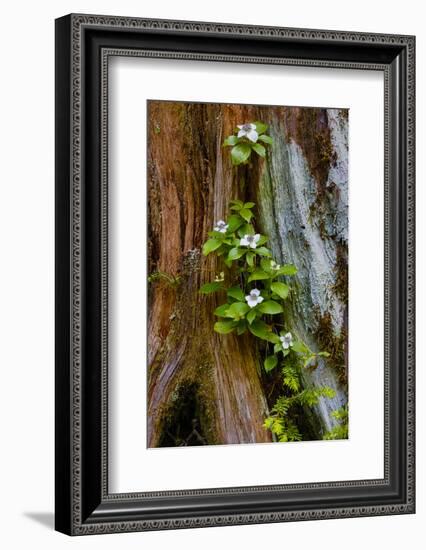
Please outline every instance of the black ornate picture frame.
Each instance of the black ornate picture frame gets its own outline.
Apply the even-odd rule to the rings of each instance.
[[[415,513],[414,404],[414,319],[415,38],[408,36],[221,24],[72,14],[56,20],[56,431],[56,530],[71,535],[78,535],[166,529]],[[381,71],[384,75],[384,130],[385,288],[384,479],[284,485],[236,487],[143,493],[117,494],[108,492],[108,386],[107,197],[108,188],[107,151],[108,96],[107,92],[108,58],[122,56],[257,63]]]

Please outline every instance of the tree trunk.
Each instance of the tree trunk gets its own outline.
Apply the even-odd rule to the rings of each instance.
[[[337,391],[334,398],[321,399],[311,420],[316,425],[315,430],[322,434],[336,424],[330,413],[346,404],[347,398],[348,240],[348,117],[347,110],[280,108],[271,110],[268,121],[274,141],[273,151],[269,156],[258,185],[256,196],[262,231],[270,237],[270,245],[274,255],[282,263],[294,263],[298,268],[295,293],[291,297],[291,314],[288,321],[300,338],[315,351],[326,350],[332,354],[326,361],[320,360],[317,369],[305,371],[305,386],[328,385]]]
[[[329,413],[346,402],[347,246],[347,176],[346,111],[209,104],[192,104],[150,101],[148,116],[148,175],[149,231],[148,269],[153,281],[149,286],[148,352],[148,446],[205,443],[214,444],[266,442],[272,438],[262,425],[269,409],[262,380],[260,355],[251,336],[219,335],[213,331],[214,311],[225,296],[202,296],[197,290],[223,269],[213,254],[206,258],[201,255],[201,247],[216,221],[227,217],[229,200],[237,198],[256,201],[259,228],[269,237],[274,256],[281,261],[294,263],[299,269],[291,302],[291,318],[286,320],[313,349],[332,349],[332,359],[306,375],[305,385],[328,384],[336,389],[336,399],[323,401],[308,418],[314,432],[320,434],[334,425]],[[231,166],[228,149],[221,148],[224,138],[233,133],[236,124],[260,119],[269,125],[275,143],[266,160],[256,159],[249,165],[236,170]]]
[[[219,268],[215,257],[201,258],[200,250],[208,232],[212,230],[215,221],[225,217],[229,200],[239,195],[237,178],[233,175],[230,164],[222,158],[223,126],[230,133],[234,123],[242,118],[237,108],[230,108],[225,118],[220,105],[201,105],[149,102],[149,273],[158,272],[180,277],[176,285],[162,282],[149,286],[149,320],[148,443],[149,447],[161,445],[168,436],[177,444],[182,444],[194,420],[198,422],[197,431],[208,444],[245,443],[272,441],[270,435],[262,426],[268,409],[261,383],[257,353],[248,336],[239,338],[232,334],[223,337],[213,332],[214,310],[219,304],[218,298],[201,296],[198,291],[203,283],[211,280]],[[181,411],[186,405],[191,411]]]

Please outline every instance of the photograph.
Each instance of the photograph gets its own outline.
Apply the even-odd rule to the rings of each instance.
[[[348,284],[350,246],[349,231],[349,109],[344,107],[227,104],[148,99],[147,104],[147,240],[148,313],[147,328],[147,363],[139,366],[147,371],[147,448],[266,443],[285,443],[349,439]],[[144,247],[134,253],[145,254]]]

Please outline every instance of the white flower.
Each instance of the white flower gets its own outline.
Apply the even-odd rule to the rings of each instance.
[[[227,233],[226,232],[228,228],[228,224],[226,224],[226,222],[222,220],[219,220],[216,224],[214,228],[214,232],[215,231],[223,233]]]
[[[291,333],[289,332],[284,335],[285,336],[280,336],[280,340],[282,344],[283,349],[285,350],[289,348],[289,347],[293,345],[293,338]]]
[[[245,137],[249,139],[250,141],[255,142],[258,140],[258,134],[256,130],[256,125],[252,123],[248,123],[241,125],[237,125],[239,129],[238,136],[238,138]]]
[[[252,289],[249,295],[245,296],[245,298],[249,306],[252,308],[259,304],[263,301],[263,297],[261,296],[260,295],[260,291],[257,289]]]
[[[279,270],[281,267],[281,265],[276,263],[275,261],[271,260],[270,264],[270,268],[274,270]]]
[[[254,249],[255,249],[260,238],[260,234],[256,234],[254,235],[245,235],[240,241],[240,246],[248,246]]]
[[[215,277],[215,282],[223,282],[225,277],[224,276],[224,272],[220,272],[220,274]]]

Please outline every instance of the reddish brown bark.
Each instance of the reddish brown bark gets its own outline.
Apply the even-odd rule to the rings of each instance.
[[[200,430],[209,444],[237,443],[270,441],[270,435],[262,425],[267,413],[267,406],[260,379],[257,352],[249,338],[217,334],[212,330],[215,319],[213,312],[224,296],[205,297],[197,292],[204,282],[212,280],[220,268],[212,255],[205,259],[199,252],[215,221],[225,217],[229,200],[241,196],[240,184],[230,164],[229,155],[223,156],[222,142],[225,136],[232,132],[235,124],[248,116],[240,107],[227,107],[226,111],[219,105],[200,105],[149,102],[149,239],[149,271],[166,273],[180,278],[178,285],[174,287],[162,281],[149,285],[148,446],[159,446],[166,425],[182,388],[191,387],[198,403]]]

